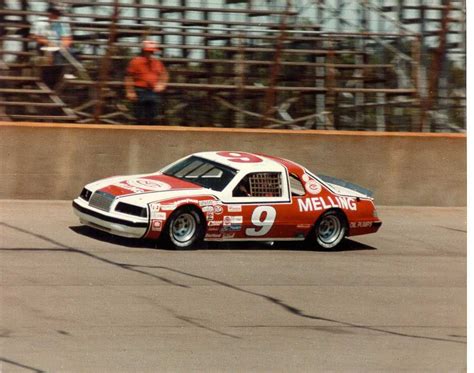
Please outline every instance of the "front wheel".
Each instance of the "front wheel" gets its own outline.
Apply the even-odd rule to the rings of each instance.
[[[344,216],[340,212],[334,211],[327,211],[319,218],[311,235],[312,240],[315,241],[320,248],[328,250],[335,249],[343,240],[346,234],[346,225]]]
[[[191,249],[201,242],[204,236],[203,220],[200,214],[195,209],[186,207],[178,210],[173,213],[169,220],[165,231],[166,233],[166,238],[169,244],[175,249]]]

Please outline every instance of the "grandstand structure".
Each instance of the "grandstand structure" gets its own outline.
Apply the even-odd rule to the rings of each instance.
[[[0,0],[0,116],[1,120],[60,121],[84,123],[133,123],[132,112],[124,94],[123,80],[127,62],[140,51],[140,43],[145,38],[158,41],[161,46],[160,57],[170,72],[170,82],[162,101],[161,123],[173,125],[266,128],[447,132],[465,132],[466,89],[465,82],[466,58],[465,26],[466,0],[119,0],[67,0],[52,2],[63,8],[73,31],[74,45],[78,52],[79,65],[74,68],[75,79],[61,81],[52,88],[43,83],[49,68],[34,61],[38,53],[29,36],[30,26],[45,13],[49,2],[38,0]]]

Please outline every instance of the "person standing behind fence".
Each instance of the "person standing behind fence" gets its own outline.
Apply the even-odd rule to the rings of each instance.
[[[50,5],[47,10],[48,18],[40,20],[34,23],[31,29],[30,33],[32,37],[38,45],[39,49],[52,58],[49,63],[56,65],[66,64],[66,60],[60,51],[61,48],[68,51],[71,49],[73,39],[70,26],[67,18],[62,17],[62,13],[61,10],[53,5]]]
[[[145,40],[142,45],[142,54],[133,58],[128,65],[125,80],[126,97],[134,103],[135,117],[138,124],[155,124],[160,102],[159,99],[159,93],[163,92],[166,88],[169,78],[167,71],[162,62],[152,55],[159,50],[156,41]]]

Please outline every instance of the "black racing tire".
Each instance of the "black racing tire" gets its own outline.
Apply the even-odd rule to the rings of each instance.
[[[347,221],[344,214],[337,210],[329,210],[322,214],[316,223],[310,235],[310,241],[313,246],[316,245],[317,249],[328,250],[335,250],[343,241],[347,233]]]
[[[205,233],[205,221],[203,217],[196,208],[190,206],[186,206],[178,209],[170,216],[164,230],[164,239],[166,244],[173,249],[178,250],[190,250],[195,249],[202,243]]]

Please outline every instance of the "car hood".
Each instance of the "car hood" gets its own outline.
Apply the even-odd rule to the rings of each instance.
[[[146,203],[155,201],[194,195],[200,195],[210,191],[195,184],[162,174],[149,174],[145,175],[119,176],[98,181],[85,186],[93,192],[99,191],[118,198],[124,198],[138,202]]]

